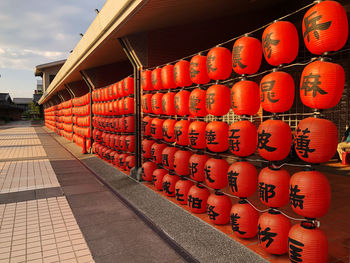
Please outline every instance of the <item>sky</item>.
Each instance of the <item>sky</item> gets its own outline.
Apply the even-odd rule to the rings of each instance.
[[[41,79],[34,76],[34,66],[46,63],[67,58],[78,42],[81,38],[80,33],[84,34],[87,29],[96,16],[95,9],[101,10],[105,0],[0,0],[0,92],[9,92],[12,98],[21,97],[25,97],[29,98],[33,96],[33,92],[36,88],[37,79]]]

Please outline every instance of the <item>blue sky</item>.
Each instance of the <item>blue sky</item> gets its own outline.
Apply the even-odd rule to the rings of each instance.
[[[34,76],[34,69],[36,65],[67,58],[70,52],[82,37],[78,33],[84,33],[96,16],[94,9],[101,9],[106,0],[0,0],[0,92],[10,92],[12,98],[17,97],[32,97],[33,92],[36,87],[36,79]]]

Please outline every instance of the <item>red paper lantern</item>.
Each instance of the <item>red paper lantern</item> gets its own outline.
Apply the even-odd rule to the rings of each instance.
[[[174,169],[174,156],[178,149],[174,147],[166,147],[162,152],[162,162],[163,166],[167,169],[172,170]]]
[[[123,125],[124,127],[123,128],[124,132],[134,132],[135,128],[134,129],[135,125],[135,122],[134,115],[132,116],[128,116],[123,118],[124,125]]]
[[[152,79],[152,71],[148,70],[144,70],[141,74],[141,88],[144,90],[153,90]]]
[[[229,188],[234,195],[238,197],[245,198],[249,197],[255,193],[258,179],[257,171],[254,165],[248,162],[244,161],[239,161],[234,163],[229,167],[227,172],[228,182]]]
[[[125,162],[126,170],[129,171],[135,166],[135,156],[129,155],[125,160]]]
[[[241,199],[237,204],[233,205],[230,214],[231,222],[231,226],[234,234],[241,238],[251,238],[256,236],[259,217],[259,213],[245,200]]]
[[[206,212],[207,204],[207,200],[210,194],[209,190],[206,188],[202,186],[198,185],[193,185],[190,189],[188,193],[188,201],[187,203],[189,207],[191,212],[196,213],[202,213]]]
[[[261,215],[258,222],[258,237],[261,247],[267,252],[273,254],[280,255],[285,254],[288,250],[288,233],[291,227],[291,224],[288,218],[283,215],[277,211],[271,210],[268,212],[266,212]]]
[[[168,173],[168,171],[164,169],[157,169],[153,171],[153,184],[154,184],[156,189],[160,191],[163,189],[163,180],[164,176]]]
[[[124,79],[124,90],[125,96],[126,96],[134,94],[134,78],[132,77],[128,77]]]
[[[123,153],[119,155],[119,167],[125,170],[126,168],[126,162],[125,164],[126,159],[129,155],[125,153]]]
[[[126,136],[124,135],[123,135],[119,137],[119,144],[120,150],[125,151],[126,149],[125,140]]]
[[[338,143],[338,132],[337,128],[334,123],[326,119],[309,117],[303,120],[298,124],[295,135],[294,143],[296,152],[299,158],[307,162],[314,163],[322,163],[328,161],[335,155]]]
[[[288,64],[295,60],[297,56],[299,47],[299,42],[298,33],[295,26],[291,23],[287,21],[279,21],[272,24],[265,29],[263,33],[262,39],[262,43],[264,56],[266,60],[270,65],[277,66],[283,64]]]
[[[153,143],[151,147],[151,153],[152,157],[151,157],[154,163],[158,164],[162,163],[162,152],[167,146],[166,144],[160,143]]]
[[[222,80],[226,79],[231,76],[232,68],[232,57],[231,53],[227,48],[221,47],[214,47],[208,52],[207,57],[207,69],[208,75],[211,79],[218,80]]]
[[[124,114],[124,100],[123,98],[119,100],[118,103],[119,114],[122,115]],[[105,107],[105,113],[104,115],[106,115],[108,111]]]
[[[147,116],[145,117],[144,117],[142,121],[143,127],[144,136],[145,135],[150,136],[151,134],[151,124],[153,119],[151,117]]]
[[[258,111],[260,107],[259,88],[255,82],[251,81],[243,80],[235,83],[231,90],[231,107],[234,113],[238,115],[255,115]]]
[[[189,62],[185,60],[181,60],[177,62],[174,67],[174,76],[175,82],[178,87],[184,87],[191,86],[192,82],[191,78],[190,77],[190,69],[189,71],[190,66],[190,62]]]
[[[119,81],[117,85],[118,85],[118,93],[120,97],[122,97],[126,96],[125,92],[124,91],[124,83],[123,81]]]
[[[227,150],[229,145],[228,138],[229,125],[225,122],[218,121],[214,121],[207,124],[206,129],[205,136],[206,134],[206,143],[207,147],[210,151],[217,152],[223,152]]]
[[[206,107],[206,91],[199,88],[195,88],[191,93],[189,99],[189,111],[191,115],[199,117],[205,117],[208,113]]]
[[[220,225],[227,224],[230,220],[230,212],[232,204],[230,198],[227,196],[220,192],[216,192],[211,194],[208,198],[207,203],[207,213],[209,217],[210,220],[215,224]]]
[[[165,174],[167,175],[164,175],[162,184],[164,193],[168,196],[175,196],[175,186],[177,181],[180,180],[179,176],[170,174]]]
[[[272,161],[276,161],[285,159],[288,155],[290,151],[292,139],[292,134],[289,125],[279,120],[267,120],[260,124],[258,131],[258,151],[261,157],[267,160]]]
[[[151,134],[153,138],[158,139],[162,139],[163,137],[162,126],[164,121],[163,119],[155,118],[152,120],[151,127]]]
[[[206,139],[205,135],[207,123],[203,121],[195,121],[190,123],[188,130],[189,132],[188,134],[189,138],[189,142],[192,148],[198,149],[202,149],[206,148]]]
[[[113,164],[117,167],[119,167],[119,155],[121,155],[117,153],[114,155],[114,159]]]
[[[251,155],[255,152],[257,145],[257,130],[254,124],[249,121],[245,120],[246,121],[239,121],[231,124],[229,128],[228,138],[229,140],[229,148],[232,153],[236,155],[241,157],[245,157]]]
[[[129,152],[134,152],[135,150],[135,136],[131,135],[127,136],[126,135],[125,140],[126,150]],[[114,143],[113,144],[114,146]]]
[[[174,75],[174,66],[172,65],[167,65],[163,67],[161,71],[161,77],[163,88],[164,89],[175,89],[177,86],[175,82]]]
[[[189,115],[189,100],[190,92],[186,90],[182,90],[177,93],[174,98],[175,109],[177,114],[181,116]]]
[[[298,214],[307,218],[316,218],[324,216],[328,211],[330,205],[331,195],[330,186],[327,178],[321,173],[317,171],[303,171],[294,174],[291,178],[290,183],[290,190],[289,194],[290,199],[290,203],[294,212]]]
[[[174,157],[174,162],[173,166],[175,171],[178,175],[186,176],[189,175],[189,160],[191,156],[191,152],[182,150],[179,150],[175,152]]]
[[[306,222],[302,222],[301,224],[297,224],[292,227],[289,232],[288,239],[288,251],[289,259],[293,262],[324,263],[326,263],[328,258],[328,242],[326,237],[322,230],[316,228],[312,223]]]
[[[263,77],[260,83],[260,95],[262,108],[266,111],[276,113],[284,112],[289,110],[293,104],[295,91],[295,86],[294,81],[290,74],[280,71],[276,71],[278,72],[273,72]]]
[[[205,178],[206,184],[210,187],[216,189],[221,189],[227,186],[228,182],[227,173],[229,166],[226,160],[222,159],[210,158],[206,163],[204,168]]]
[[[191,187],[193,186],[193,182],[186,180],[180,179],[182,180],[177,181],[175,185],[175,191],[176,199],[180,204],[187,205],[188,192]]]
[[[150,183],[153,179],[153,173],[156,168],[157,170],[157,165],[155,163],[151,162],[146,162],[142,164],[142,179],[146,181],[150,181]]]
[[[163,86],[161,77],[161,73],[162,69],[161,68],[157,68],[152,71],[152,83],[153,89],[157,90],[166,89]]]
[[[340,65],[333,63],[321,61],[316,61],[311,63],[305,67],[302,73],[300,83],[300,96],[302,101],[306,106],[317,109],[326,109],[331,108],[337,105],[341,98],[343,93],[345,81],[345,76],[344,69]]]
[[[208,77],[206,62],[207,64],[207,57],[202,55],[197,55],[193,57],[192,58],[190,62],[190,66],[189,70],[191,79],[194,83],[199,84],[205,84],[209,82],[210,80],[209,75]]]
[[[311,53],[319,55],[325,52],[340,50],[346,43],[348,36],[348,24],[346,11],[342,5],[335,1],[325,1],[317,4],[310,8],[304,15],[302,26],[302,31],[305,45]]]
[[[143,112],[147,113],[151,113],[153,112],[152,109],[152,104],[151,100],[153,95],[151,94],[146,94],[142,96],[141,103]]]
[[[277,169],[266,167],[260,171],[258,181],[259,193],[260,201],[264,204],[270,207],[276,208],[281,207],[287,204],[289,200],[289,183],[290,177],[289,173],[285,170],[276,168]]]
[[[257,72],[260,67],[262,56],[262,47],[261,43],[258,39],[251,37],[242,37],[235,41],[232,52],[233,70],[238,74],[253,74]]]
[[[198,182],[202,182],[205,180],[205,176],[204,172],[205,164],[209,158],[208,155],[204,154],[192,154],[189,160],[189,171],[190,177],[194,180]]]
[[[177,122],[176,123],[174,127],[174,133],[175,139],[177,144],[182,145],[188,145],[189,143],[189,139],[188,130],[190,123],[190,121],[186,120],[181,120]]]
[[[173,119],[168,119],[163,122],[162,130],[163,132],[163,137],[165,141],[170,142],[175,142],[174,129],[175,125],[177,121]]]
[[[152,158],[151,148],[152,146],[155,142],[156,141],[145,139],[142,142],[142,149],[143,157],[146,158]]]
[[[222,116],[228,113],[231,104],[230,97],[230,89],[227,87],[223,85],[213,85],[207,89],[206,96],[206,109],[208,113],[213,115],[216,116]]]
[[[163,94],[161,93],[157,93],[153,95],[151,101],[152,109],[153,113],[158,115],[163,114],[162,104],[162,100]]]
[[[173,92],[168,92],[163,95],[162,101],[162,105],[163,113],[167,115],[174,115],[176,114],[174,101],[175,93]]]

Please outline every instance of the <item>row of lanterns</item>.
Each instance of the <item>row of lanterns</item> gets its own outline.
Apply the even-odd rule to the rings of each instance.
[[[92,93],[92,99],[94,102],[111,101],[120,98],[129,96],[134,94],[134,78],[132,77],[128,77],[120,81],[106,87],[95,90]]]
[[[133,114],[134,112],[134,98],[132,97],[125,97],[127,98],[122,98],[114,101],[108,102],[94,103],[92,106],[92,112],[96,115],[113,116],[122,115]]]
[[[131,133],[135,131],[134,126],[135,126],[134,117],[135,116],[128,116],[124,117],[113,118],[97,117],[93,117],[93,126],[101,130],[112,132],[127,133]]]
[[[131,153],[133,153],[135,149],[135,136],[133,135],[127,135],[111,134],[106,132],[102,132],[98,130],[94,130],[93,133],[93,137],[94,141],[100,144],[115,150],[123,151]]]

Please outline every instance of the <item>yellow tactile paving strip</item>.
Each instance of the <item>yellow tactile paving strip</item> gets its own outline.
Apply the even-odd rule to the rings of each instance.
[[[52,167],[48,159],[41,160],[16,161],[6,162],[0,162],[0,193],[6,193],[13,192],[30,190],[35,189],[55,187],[59,187],[59,183]],[[1,147],[0,150],[1,153]]]
[[[55,198],[42,199],[23,202],[0,205],[0,262],[28,262],[32,263],[37,262],[68,262],[75,263],[94,262],[88,247],[65,197],[53,197]]]

